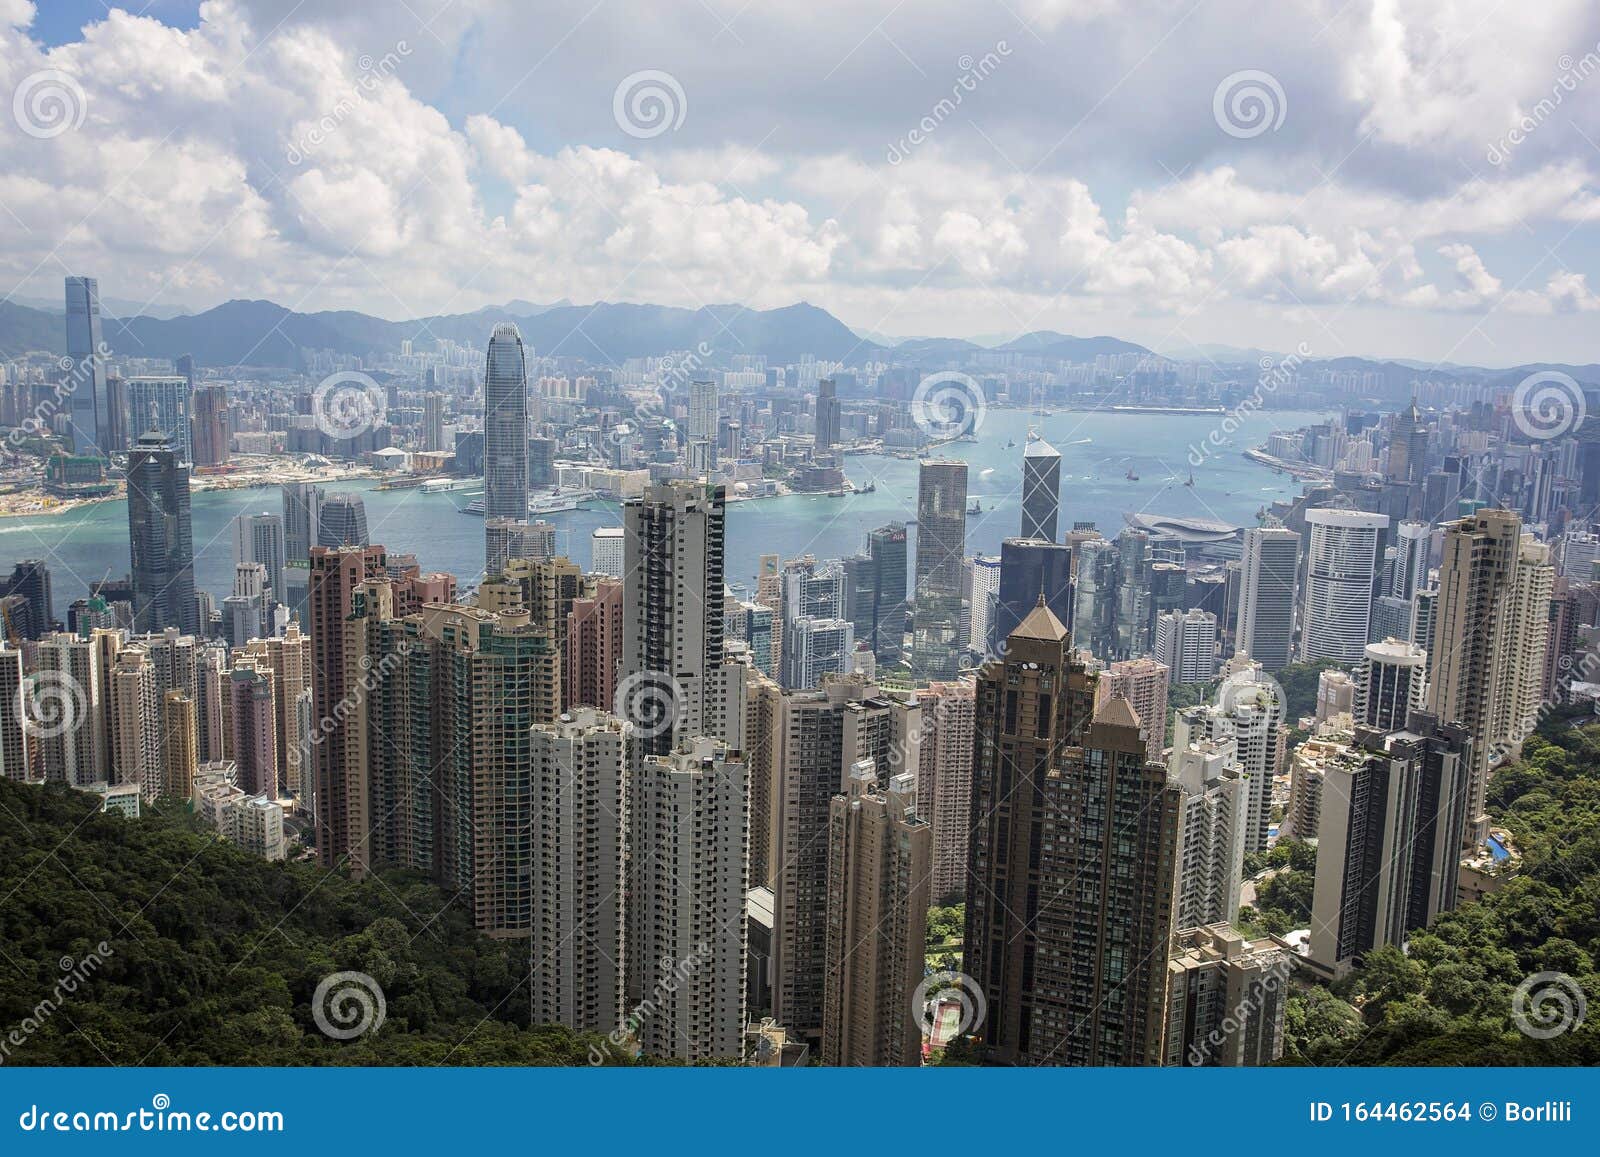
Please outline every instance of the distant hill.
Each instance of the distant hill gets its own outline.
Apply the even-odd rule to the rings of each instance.
[[[54,314],[11,301],[0,305],[0,356],[16,356],[32,351],[64,351],[65,333],[64,313]]]
[[[1022,353],[1050,360],[1063,360],[1075,362],[1092,361],[1096,356],[1126,353],[1143,354],[1152,353],[1146,347],[1109,336],[1083,338],[1060,334],[1052,331],[1034,331],[996,348],[1003,351]]]
[[[353,356],[396,352],[404,339],[419,343],[442,339],[482,346],[495,322],[515,321],[525,340],[541,355],[583,357],[602,364],[706,346],[714,354],[760,353],[780,363],[797,360],[803,355],[858,363],[882,353],[882,347],[861,339],[825,310],[804,303],[761,312],[729,304],[691,309],[628,303],[531,306],[537,312],[519,315],[498,308],[394,322],[347,310],[300,314],[268,301],[231,301],[200,314],[175,319],[135,318],[106,324],[106,337],[114,351],[172,358],[190,352],[202,366],[248,365],[299,368],[302,349],[326,349]]]

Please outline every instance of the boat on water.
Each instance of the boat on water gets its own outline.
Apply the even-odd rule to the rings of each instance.
[[[1015,439],[1008,439],[1004,445],[1004,448],[1014,448],[1016,445]]]
[[[528,504],[528,516],[541,516],[578,510],[598,497],[597,491],[588,490],[563,491],[530,497]],[[473,499],[461,512],[481,517],[486,515],[486,500],[482,497]]]
[[[979,500],[973,499],[967,510],[967,514],[972,515],[983,514],[983,509]]]
[[[460,491],[481,490],[484,484],[483,478],[436,478],[423,481],[420,488],[423,493],[434,493]]]
[[[1195,484],[1193,475],[1191,470],[1187,479],[1184,483],[1184,487],[1193,488]]]
[[[1139,474],[1132,468],[1129,468],[1125,475],[1126,480],[1133,481],[1139,481]]]

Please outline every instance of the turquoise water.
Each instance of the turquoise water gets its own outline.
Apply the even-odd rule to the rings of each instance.
[[[968,551],[998,554],[1001,539],[1019,533],[1022,448],[1031,423],[1063,454],[1061,534],[1076,521],[1094,521],[1105,534],[1116,534],[1127,511],[1218,519],[1253,526],[1260,506],[1300,492],[1295,481],[1234,454],[1221,454],[1194,471],[1194,488],[1181,485],[1190,472],[1188,450],[1219,423],[1216,415],[1123,415],[1064,412],[1041,418],[1022,411],[991,410],[975,443],[953,444],[942,452],[970,463],[969,491],[984,511],[968,518]],[[845,458],[846,474],[857,486],[876,485],[876,492],[839,498],[800,495],[729,505],[727,571],[730,583],[752,585],[759,555],[773,551],[789,558],[809,551],[822,559],[856,553],[867,531],[888,522],[915,520],[917,463],[868,455]],[[110,501],[52,517],[0,519],[0,565],[31,556],[45,559],[52,572],[56,615],[64,618],[66,605],[86,593],[88,581],[129,572],[126,503]],[[466,581],[477,578],[483,559],[483,520],[460,512],[473,494],[371,490],[367,483],[345,487],[363,492],[373,541],[396,553],[415,553],[423,569],[450,571]],[[242,512],[282,511],[279,490],[272,488],[195,494],[192,505],[197,587],[222,598],[232,589],[231,520]],[[607,503],[595,509],[549,516],[558,529],[558,547],[584,566],[590,562],[589,536],[596,527],[621,524],[617,506]],[[1293,429],[1319,419],[1319,414],[1284,411],[1243,417],[1234,448],[1260,444],[1272,429]]]

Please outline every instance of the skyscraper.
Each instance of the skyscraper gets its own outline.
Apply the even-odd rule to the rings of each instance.
[[[243,563],[257,563],[265,568],[267,581],[276,600],[284,601],[283,571],[287,560],[284,523],[281,515],[267,512],[252,514],[240,514],[233,522],[233,560],[236,565]]]
[[[531,861],[530,990],[534,1022],[562,1024],[577,1031],[607,1034],[624,1025],[626,888],[628,794],[635,762],[632,729],[615,717],[592,708],[580,708],[557,721],[532,727],[532,804],[541,819]]]
[[[628,1004],[648,1012],[640,1016],[637,1033],[645,1055],[689,1061],[740,1056],[745,1023],[746,895],[749,885],[749,769],[744,757],[707,738],[697,738],[662,756],[647,756],[639,766],[631,811],[634,834],[627,932]]]
[[[102,335],[97,282],[96,278],[72,276],[65,279],[68,379],[71,389],[69,409],[73,453],[77,455],[107,458],[112,447],[108,443],[112,422],[104,356],[106,348]]]
[[[41,559],[25,559],[16,563],[10,576],[0,580],[0,600],[19,600],[5,605],[7,618],[0,638],[19,637],[26,639],[39,639],[51,629],[53,618],[52,585],[50,571]]]
[[[1422,647],[1406,641],[1392,638],[1367,645],[1357,679],[1353,712],[1356,723],[1384,732],[1404,729],[1411,712],[1424,708],[1426,696],[1426,652]]]
[[[370,545],[368,526],[364,502],[360,495],[352,492],[337,492],[321,497],[317,519],[318,536],[315,544],[332,549],[344,547],[360,547]]]
[[[484,435],[485,511],[486,521],[497,519],[526,520],[528,516],[528,388],[525,351],[520,333],[513,323],[496,324],[487,349],[484,385]],[[492,557],[486,548],[486,573],[497,573],[504,564],[504,557]]]
[[[191,376],[190,381],[191,422],[194,463],[198,468],[225,465],[230,456],[230,422],[226,387],[221,384],[194,386]]]
[[[188,635],[199,631],[193,572],[193,548],[190,512],[189,469],[171,444],[162,435],[154,432],[141,436],[129,456],[127,470],[128,510],[135,632],[153,632],[175,625]]]
[[[1428,648],[1428,713],[1438,718],[1463,725],[1472,741],[1472,775],[1467,842],[1481,843],[1488,827],[1482,809],[1489,772],[1502,759],[1516,754],[1537,720],[1544,650],[1548,638],[1549,596],[1553,580],[1547,548],[1523,536],[1519,515],[1505,510],[1485,509],[1446,525],[1438,591],[1431,617],[1431,644]]]
[[[1141,721],[1150,721],[1147,732],[1149,760],[1160,762],[1164,756],[1171,672],[1165,664],[1148,657],[1113,662],[1109,668],[1100,673],[1097,684],[1096,711],[1111,698],[1126,698]]]
[[[324,494],[321,488],[309,483],[286,483],[282,487],[283,520],[285,544],[285,557],[287,562],[304,562],[309,559],[312,546],[325,545],[320,539],[320,520]]]
[[[916,775],[905,771],[880,784],[875,764],[865,759],[851,768],[845,791],[831,799],[828,840],[826,960],[822,1056],[825,1065],[880,1066],[915,1066],[921,1063],[920,1009],[914,1008],[914,995],[923,978],[931,863],[931,828],[916,813]]]
[[[1238,766],[1234,739],[1199,739],[1171,751],[1170,773],[1182,790],[1175,926],[1180,929],[1235,922],[1239,913],[1248,806],[1244,778]]]
[[[1023,456],[1023,476],[1021,538],[1055,542],[1057,538],[1060,490],[1061,454],[1041,438],[1029,437]]]
[[[1000,577],[994,618],[988,631],[987,652],[992,655],[1001,643],[1032,610],[1042,594],[1048,607],[1070,630],[1073,616],[1073,590],[1071,578],[1071,550],[1067,546],[1043,539],[1009,538],[1002,541],[1000,560]]]
[[[368,843],[370,828],[366,769],[351,749],[348,721],[352,676],[346,653],[345,622],[353,612],[357,587],[384,577],[387,559],[383,547],[347,547],[335,549],[312,547],[308,598],[313,672],[313,716],[317,723],[313,740],[315,771],[313,787],[318,863],[327,870],[347,863],[353,876],[363,875],[369,861]]]
[[[707,471],[715,466],[719,407],[718,387],[712,380],[695,380],[690,383],[688,431],[691,470]]]
[[[830,450],[840,441],[840,405],[836,391],[836,380],[832,378],[820,379],[815,405],[815,449],[820,452]]]
[[[1216,615],[1196,609],[1187,611],[1170,611],[1157,617],[1154,637],[1153,658],[1168,667],[1174,684],[1183,685],[1209,682],[1215,677],[1218,633]]]
[[[971,817],[972,766],[976,688],[971,677],[952,682],[934,682],[915,692],[922,709],[919,767],[917,781],[917,814],[928,822],[932,831],[931,902],[942,905],[959,902],[965,891]]]
[[[961,648],[960,630],[965,544],[968,465],[963,461],[924,460],[920,465],[914,591],[914,626],[912,667],[919,678],[948,679],[956,675]]]
[[[1329,659],[1351,665],[1360,661],[1368,640],[1381,536],[1389,522],[1388,516],[1353,510],[1319,508],[1306,511],[1310,541],[1301,624],[1301,657],[1305,660]]]
[[[1189,748],[1202,739],[1230,739],[1234,742],[1238,766],[1245,778],[1247,816],[1245,826],[1245,852],[1265,850],[1271,827],[1272,784],[1280,763],[1284,745],[1284,705],[1277,685],[1254,663],[1232,673],[1219,688],[1216,704],[1195,706],[1176,713],[1173,723],[1173,750]]]
[[[626,563],[625,548],[626,541],[624,527],[600,527],[593,531],[591,538],[591,572],[606,575],[619,579],[623,576]]]
[[[824,1012],[828,842],[831,799],[845,788],[850,767],[862,760],[871,760],[876,768],[914,770],[920,763],[920,707],[882,691],[859,677],[831,680],[822,689],[783,694],[771,744],[773,788],[770,794],[772,850],[767,858],[774,876],[774,1014],[792,1034],[815,1042],[820,1039]]]
[[[1018,1064],[1157,1064],[1161,1034],[1181,795],[1161,766],[1147,763],[1148,739],[1127,701],[1115,698],[1095,713],[1096,680],[1073,654],[1066,627],[1041,601],[1008,638],[1004,657],[987,663],[978,678],[972,841],[964,965],[988,999],[988,1016],[979,1033],[989,1060]],[[1116,830],[1115,842],[1100,833]]]
[[[153,430],[165,436],[179,454],[179,460],[187,466],[194,466],[189,382],[182,376],[129,377],[124,383],[124,400],[127,410],[126,426],[132,438]]]
[[[903,525],[890,524],[868,531],[865,555],[853,561],[850,569],[852,617],[855,625],[857,642],[867,643],[880,663],[898,663],[903,651],[907,602],[907,532]]]
[[[723,620],[725,492],[722,486],[677,481],[648,487],[642,497],[628,500],[623,510],[626,537],[623,660],[615,711],[641,728],[641,750],[648,754],[665,754],[681,739],[707,735],[708,682],[723,659]]]
[[[1300,534],[1281,527],[1248,528],[1244,537],[1236,643],[1236,653],[1246,655],[1269,671],[1276,671],[1288,665],[1292,659],[1296,582]]]
[[[38,777],[39,771],[35,766],[33,755],[33,739],[25,718],[28,697],[25,688],[22,651],[9,646],[4,638],[0,636],[0,779],[24,781]]]
[[[1325,763],[1317,830],[1318,846],[1308,963],[1328,977],[1340,978],[1367,952],[1382,945],[1402,945],[1408,932],[1427,926],[1437,916],[1456,907],[1461,832],[1469,826],[1471,739],[1462,727],[1438,724],[1431,715],[1416,713],[1408,729],[1387,734],[1359,727],[1355,746]]]

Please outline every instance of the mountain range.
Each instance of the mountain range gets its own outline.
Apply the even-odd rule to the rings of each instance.
[[[519,300],[466,313],[392,321],[354,311],[297,312],[267,300],[233,300],[199,313],[116,318],[107,298],[103,320],[104,337],[115,354],[171,359],[191,353],[200,366],[302,369],[307,349],[358,357],[397,353],[407,339],[420,346],[440,338],[482,348],[495,323],[516,322],[526,343],[541,356],[577,356],[602,365],[689,349],[708,359],[741,353],[762,354],[775,364],[793,363],[806,355],[850,365],[889,359],[919,362],[931,368],[966,364],[979,355],[1014,351],[1052,361],[1086,362],[1101,354],[1151,353],[1146,347],[1111,336],[1077,337],[1049,330],[1033,331],[992,346],[957,338],[912,337],[895,342],[853,330],[824,309],[804,302],[767,311],[726,304],[695,309],[632,303],[575,304],[566,300],[543,304]],[[0,302],[0,358],[36,351],[65,352],[62,310],[37,308],[14,299]],[[1312,361],[1325,368],[1377,373],[1388,392],[1405,390],[1425,363],[1344,357]],[[1587,383],[1600,382],[1600,366],[1536,365],[1495,370],[1451,365],[1438,368],[1453,377],[1479,377],[1498,384],[1536,370],[1557,369]],[[1263,351],[1196,346],[1199,355],[1230,364],[1253,364]]]

